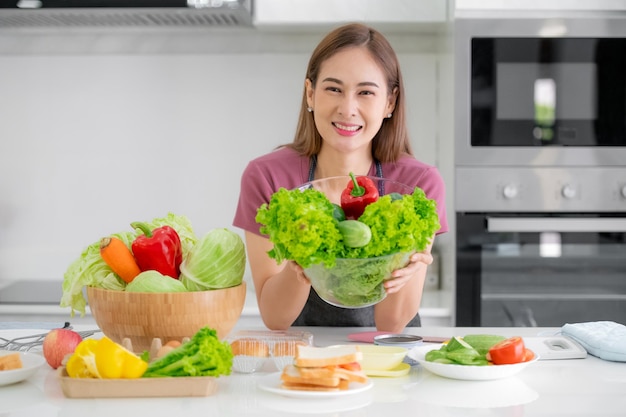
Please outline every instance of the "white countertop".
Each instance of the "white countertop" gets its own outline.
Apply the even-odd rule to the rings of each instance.
[[[69,399],[64,397],[54,371],[46,365],[34,377],[17,384],[0,387],[0,415],[14,417],[23,416],[62,417],[86,415],[109,417],[116,414],[158,417],[185,416],[269,416],[276,417],[303,414],[339,417],[396,415],[435,416],[501,416],[505,417],[562,416],[622,416],[626,414],[626,363],[615,363],[588,356],[584,359],[556,360],[542,360],[530,365],[515,377],[493,381],[457,381],[436,376],[418,366],[413,366],[408,376],[397,378],[371,378],[374,384],[372,390],[351,396],[317,399],[303,399],[289,398],[260,390],[257,385],[259,380],[276,370],[270,362],[260,374],[234,374],[218,378],[218,388],[216,394],[206,397],[107,399]],[[425,327],[407,329],[407,333],[429,336],[448,336],[481,333],[530,336],[553,334],[558,329],[526,328],[468,328]],[[305,328],[314,335],[314,343],[320,346],[348,343],[347,334],[373,329],[363,328]],[[89,326],[76,326],[77,331]]]

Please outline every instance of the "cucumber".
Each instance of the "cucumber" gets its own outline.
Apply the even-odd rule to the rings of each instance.
[[[357,220],[346,220],[338,223],[339,230],[342,234],[344,243],[346,246],[355,248],[358,247],[362,247],[368,244],[371,239],[371,230],[369,226],[364,223]]]
[[[333,203],[332,202],[333,208],[333,218],[339,222],[346,220],[345,212],[344,211],[340,205]]]

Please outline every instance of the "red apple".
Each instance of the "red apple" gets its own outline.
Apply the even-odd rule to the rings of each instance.
[[[57,369],[61,365],[64,358],[67,354],[73,353],[77,345],[82,341],[82,337],[76,332],[72,330],[58,328],[60,329],[54,329],[48,332],[43,341],[43,354],[47,362],[53,369]]]

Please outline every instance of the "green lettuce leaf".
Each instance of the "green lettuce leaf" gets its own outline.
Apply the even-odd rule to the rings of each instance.
[[[269,253],[270,257],[280,263],[286,260],[293,260],[305,268],[313,264],[322,263],[329,265],[334,265],[337,255],[343,246],[341,242],[342,235],[333,216],[334,208],[332,204],[322,192],[313,188],[302,190],[289,190],[282,188],[272,195],[269,204],[264,204],[257,210],[256,221],[263,225],[260,231],[268,236],[274,247]]]
[[[365,258],[376,257],[401,252],[409,252],[422,251],[427,248],[440,226],[435,200],[428,199],[422,189],[416,187],[412,194],[403,195],[401,199],[392,199],[390,195],[382,196],[374,203],[368,205],[359,220],[370,227],[372,236],[369,244],[358,248],[347,248],[343,256],[349,258]]]

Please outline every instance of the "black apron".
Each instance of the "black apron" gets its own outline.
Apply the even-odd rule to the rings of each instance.
[[[337,307],[327,303],[321,299],[313,288],[311,288],[308,299],[302,311],[293,324],[293,326],[316,326],[339,327],[375,327],[374,314],[374,306],[359,308],[345,308]],[[316,156],[312,156],[311,159],[308,181],[313,181],[317,162]],[[420,327],[421,325],[419,314],[416,315],[407,325],[407,327]],[[375,159],[376,177],[383,178],[382,166],[380,162]]]

